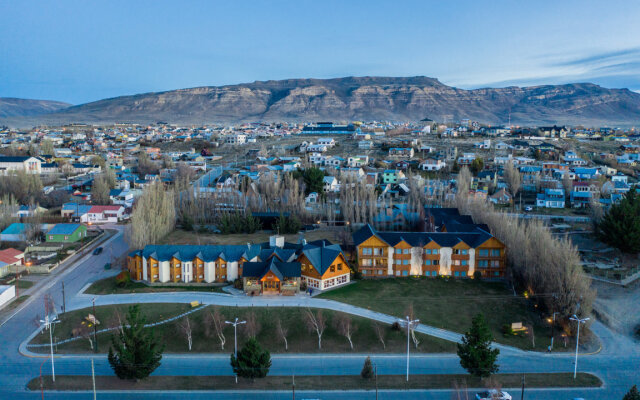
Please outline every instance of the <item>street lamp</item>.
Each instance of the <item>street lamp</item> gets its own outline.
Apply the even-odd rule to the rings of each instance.
[[[574,379],[576,378],[577,372],[578,350],[579,340],[580,328],[580,324],[582,323],[586,323],[591,318],[584,318],[582,319],[578,318],[574,313],[573,317],[570,317],[570,320],[577,321],[578,323],[577,331],[576,348],[575,356],[574,375]]]
[[[550,351],[553,350],[554,341],[554,337],[555,319],[557,314],[559,314],[559,312],[553,312],[553,314],[551,324],[551,338]]]
[[[244,324],[247,322],[245,321],[240,321],[236,316],[235,321],[231,322],[229,321],[225,321],[226,324],[230,324],[234,326],[234,354],[237,361],[237,325]],[[235,381],[237,384],[237,374],[235,374]]]
[[[52,324],[61,322],[56,318],[58,317],[54,317],[50,319],[49,315],[47,313],[44,320],[40,320],[40,322],[44,324],[44,328],[49,330],[50,342],[51,361],[52,371],[52,381],[55,382],[55,374],[54,361],[53,352],[52,329]]]
[[[409,366],[410,344],[410,337],[409,337],[412,325],[412,324],[417,323],[420,321],[418,319],[412,320],[411,320],[409,316],[406,316],[407,332],[407,349],[406,370],[406,380],[408,383],[409,377]]]

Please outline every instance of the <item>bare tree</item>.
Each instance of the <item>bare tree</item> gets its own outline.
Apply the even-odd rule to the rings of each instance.
[[[468,191],[470,187],[472,178],[471,172],[470,172],[468,167],[464,165],[456,178],[456,182],[457,192],[456,197],[461,196],[459,197],[466,198],[468,195]]]
[[[257,318],[255,311],[250,311],[245,317],[246,322],[243,326],[245,335],[249,338],[255,338],[259,333],[261,329],[261,325]]]
[[[173,230],[176,219],[176,211],[174,193],[170,190],[165,190],[161,183],[155,183],[146,187],[141,197],[139,198],[131,216],[131,223],[128,228],[126,237],[131,247],[139,249],[149,244],[157,243],[160,239]]]
[[[89,341],[91,351],[94,349],[94,343],[93,338],[94,330],[84,320],[82,323],[72,330],[72,337],[81,337]],[[49,329],[52,329],[53,324],[51,324]]]
[[[220,311],[218,307],[214,307],[213,313],[209,312],[207,318],[205,325],[205,335],[207,331],[213,325],[214,330],[217,337],[220,343],[221,350],[224,350],[224,346],[226,342],[226,338],[224,334],[225,320],[225,316]]]
[[[186,316],[179,322],[178,327],[179,331],[184,335],[187,340],[189,352],[190,350],[191,352],[193,340],[192,336],[193,330],[192,324],[188,316]]]
[[[504,176],[507,183],[513,199],[515,205],[515,198],[520,189],[522,182],[522,178],[520,173],[512,161],[508,161],[504,168]]]
[[[326,320],[323,315],[321,310],[317,310],[315,315],[309,308],[305,312],[305,320],[307,327],[310,332],[315,332],[318,337],[318,346],[321,350],[322,342],[322,336],[326,327]]]
[[[348,340],[351,348],[353,351],[353,344],[352,337],[356,330],[356,328],[353,324],[351,317],[345,314],[341,314],[334,318],[334,326],[337,332]]]
[[[419,338],[416,336],[415,331],[416,323],[407,323],[406,329],[408,330],[415,347],[417,349],[419,344],[420,344]],[[409,318],[409,321],[413,321],[416,319],[415,316],[413,305],[414,304],[410,303],[407,308],[405,312],[405,316],[406,314]]]
[[[288,332],[288,327],[284,326],[282,323],[280,318],[277,318],[276,323],[276,328],[279,334],[283,340],[285,345],[285,349],[287,352],[288,348],[288,342],[287,338]]]
[[[385,330],[379,323],[375,322],[374,321],[373,326],[374,330],[378,339],[381,343],[383,345],[383,349],[386,349],[385,338]]]
[[[123,333],[123,328],[124,326],[123,321],[123,317],[120,312],[117,308],[115,308],[110,319],[107,322],[107,327],[109,328],[118,330],[121,333]]]

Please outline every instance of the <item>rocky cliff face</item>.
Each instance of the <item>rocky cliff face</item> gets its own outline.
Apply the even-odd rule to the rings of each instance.
[[[466,118],[492,124],[504,124],[511,118],[511,123],[533,125],[549,124],[630,125],[640,123],[640,95],[625,89],[607,89],[590,83],[526,87],[488,88],[464,90],[444,85],[434,78],[421,77],[393,78],[389,77],[351,77],[335,79],[294,79],[215,87],[203,87],[112,98],[67,108],[58,112],[37,117],[38,121],[46,123],[73,122],[135,122],[146,123],[160,121],[188,123],[259,121],[374,120],[419,120],[427,117],[437,121],[454,121]]]

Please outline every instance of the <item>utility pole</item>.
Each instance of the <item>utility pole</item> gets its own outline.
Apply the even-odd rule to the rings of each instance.
[[[293,400],[295,400],[295,375],[292,375],[292,396]]]
[[[245,321],[241,321],[236,317],[234,322],[226,321],[225,322],[226,324],[230,324],[234,326],[234,354],[236,361],[237,359],[237,326],[241,324],[245,324],[247,322]],[[235,375],[235,381],[237,384],[237,372]]]
[[[92,377],[93,391],[93,400],[96,400],[96,389],[95,378],[94,361],[92,357],[91,362]]]
[[[576,379],[577,372],[578,352],[579,339],[580,329],[580,324],[585,323],[589,320],[591,319],[589,318],[585,318],[581,319],[577,317],[574,313],[573,317],[570,317],[570,320],[577,321],[578,325],[577,329],[576,348],[575,354],[574,373],[574,379]]]
[[[550,351],[553,350],[554,341],[554,337],[555,319],[556,315],[560,313],[558,312],[553,312],[552,321],[551,338]]]
[[[525,375],[523,372],[522,379],[522,387],[521,396],[521,400],[524,400],[525,383]]]
[[[378,379],[377,368],[377,364],[374,364],[375,382],[376,400],[378,400]]]
[[[63,313],[66,313],[66,308],[65,295],[65,291],[64,280],[62,283],[62,293],[63,309]]]
[[[96,314],[95,305],[95,296],[92,300],[93,306],[93,313],[94,319],[93,323],[94,327],[94,344],[95,344],[94,348],[94,352],[97,353],[98,351],[97,331],[97,322],[98,322]]]
[[[417,323],[420,321],[418,319],[414,320],[411,320],[409,316],[406,316],[407,332],[407,349],[406,370],[406,380],[408,383],[409,379],[409,366],[410,344],[410,335],[412,324]]]

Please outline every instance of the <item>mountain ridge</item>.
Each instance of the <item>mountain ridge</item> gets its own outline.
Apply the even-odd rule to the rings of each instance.
[[[0,118],[27,116],[34,116],[54,112],[71,106],[71,104],[59,101],[49,100],[27,99],[8,97],[0,97]]]
[[[435,78],[422,76],[408,77],[377,77],[373,76],[324,79],[306,78],[260,81],[248,83],[218,86],[205,86],[121,96],[68,107],[51,113],[22,119],[44,123],[65,123],[74,122],[97,123],[125,122],[148,123],[159,121],[178,123],[195,123],[265,121],[370,120],[417,121],[426,117],[439,121],[455,121],[466,118],[488,124],[503,124],[508,122],[523,125],[570,124],[631,126],[640,122],[640,95],[627,89],[609,89],[590,83],[494,88],[488,87],[468,90],[445,85]]]

